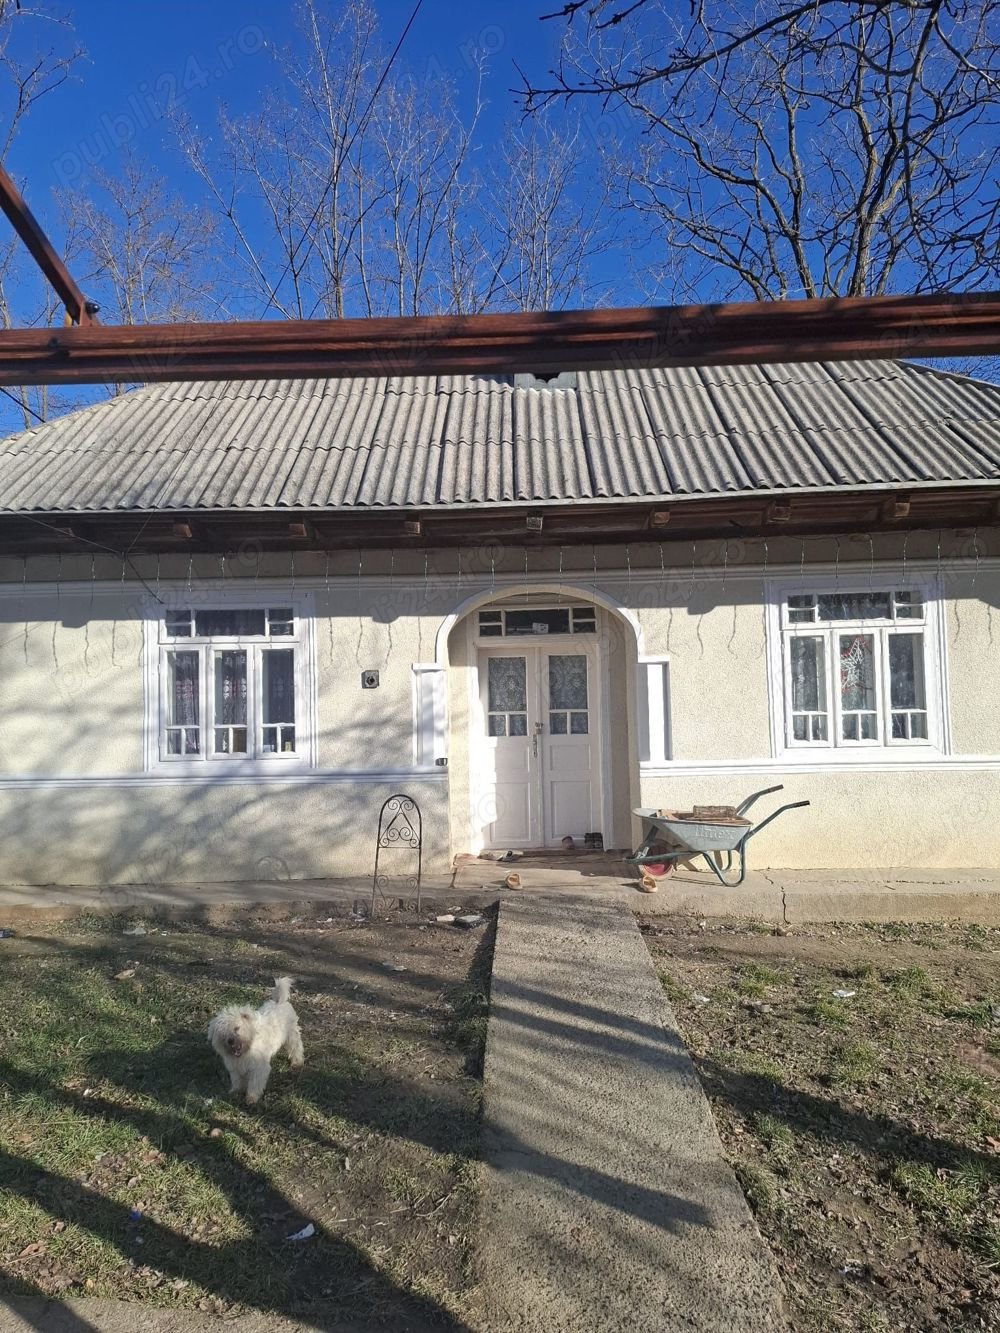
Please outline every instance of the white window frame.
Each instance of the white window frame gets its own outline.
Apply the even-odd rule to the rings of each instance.
[[[835,575],[802,573],[798,577],[770,581],[767,591],[767,620],[772,757],[792,762],[873,763],[903,757],[933,760],[948,752],[947,668],[939,580],[881,571],[875,576],[864,570]],[[832,651],[840,634],[873,635],[875,642],[876,739],[856,739],[842,738],[843,709],[836,666],[840,653]],[[888,673],[885,669],[890,634],[923,634],[927,738],[894,738],[891,734],[891,712],[890,698]],[[890,593],[900,590],[919,594],[923,601],[923,619],[864,618],[840,621],[788,622],[786,611],[788,597],[805,595]],[[798,740],[793,737],[790,645],[793,638],[819,638],[824,642],[828,732],[826,740]]]
[[[149,615],[145,733],[146,771],[204,777],[265,774],[273,777],[317,767],[314,642],[311,596],[257,588],[257,592],[213,596],[203,591],[171,592],[163,604],[155,607]],[[247,653],[247,753],[215,753],[214,683],[212,665],[218,653],[233,650]],[[263,657],[268,651],[290,650],[294,653],[295,752],[266,752],[263,747]],[[187,651],[199,653],[199,725],[201,745],[200,754],[170,754],[167,745],[170,654]],[[167,616],[189,608],[194,612],[260,609],[266,611],[289,607],[293,614],[292,634],[176,636],[167,632]]]

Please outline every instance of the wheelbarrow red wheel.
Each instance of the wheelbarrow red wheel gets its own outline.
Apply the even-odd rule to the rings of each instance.
[[[648,874],[655,878],[665,877],[671,874],[674,868],[674,862],[656,862],[643,865],[642,868]]]

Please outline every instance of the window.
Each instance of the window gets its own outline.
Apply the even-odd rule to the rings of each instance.
[[[560,607],[493,609],[481,611],[479,615],[479,637],[519,637],[529,635],[556,634],[596,634],[596,608],[591,605],[575,607]]]
[[[305,657],[300,623],[292,606],[269,607],[185,608],[167,610],[160,624],[159,671],[160,686],[159,759],[166,762],[237,764],[250,762],[285,763],[303,759],[302,672]]]
[[[923,593],[910,589],[876,588],[865,591],[839,590],[787,594],[780,603],[786,746],[793,748],[859,749],[931,744],[937,735],[929,687],[932,637],[929,631],[929,610]]]

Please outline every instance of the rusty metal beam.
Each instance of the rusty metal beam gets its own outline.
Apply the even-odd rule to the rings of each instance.
[[[0,164],[0,207],[64,305],[70,319],[78,325],[85,326],[96,323],[94,316],[95,307],[89,304],[5,169]]]
[[[507,374],[517,372],[554,373],[564,369],[623,369],[644,367],[993,354],[1000,351],[1000,292],[975,293],[511,314],[305,321],[274,321],[137,326],[86,326],[56,330],[0,331],[0,384],[15,385],[454,373]]]

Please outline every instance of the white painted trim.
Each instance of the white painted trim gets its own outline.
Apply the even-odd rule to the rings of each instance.
[[[876,570],[854,570],[843,565],[831,573],[816,573],[810,569],[794,571],[794,577],[777,577],[766,581],[763,596],[767,653],[767,677],[770,760],[794,771],[807,771],[816,763],[831,771],[866,770],[905,763],[909,767],[927,768],[950,753],[949,703],[946,688],[947,639],[942,579],[935,566],[914,580],[909,563],[905,575],[899,563],[882,562]],[[785,598],[792,594],[859,586],[886,592],[898,587],[918,588],[924,600],[924,620],[897,622],[899,632],[923,632],[929,735],[927,743],[878,741],[867,744],[791,745],[787,740],[788,693],[786,688],[785,641],[790,631],[783,626],[781,613]],[[834,693],[828,702],[831,734],[839,734],[840,703]],[[817,625],[813,632],[825,638],[837,630],[836,624]],[[872,621],[872,632],[879,635],[886,626],[882,620]],[[792,631],[808,634],[813,627],[806,622]],[[862,622],[847,622],[844,628],[854,628]]]
[[[447,692],[446,687],[447,671],[436,664],[412,664],[413,731],[412,746],[414,765],[418,768],[437,767],[447,769],[448,745]],[[438,759],[445,759],[445,764],[437,764]]]
[[[645,655],[638,658],[636,679],[637,739],[640,764],[662,765],[669,761],[672,751],[670,705],[669,655]]]
[[[297,633],[291,638],[264,639],[257,636],[203,639],[168,638],[162,631],[164,607],[147,593],[142,603],[144,696],[142,727],[143,767],[146,772],[157,777],[183,777],[201,781],[218,779],[206,770],[219,768],[218,778],[231,776],[240,780],[277,777],[286,778],[317,769],[318,759],[316,633],[316,608],[313,593],[285,581],[262,592],[259,586],[233,589],[229,580],[224,591],[205,597],[203,584],[191,596],[192,603],[201,610],[210,605],[225,607],[259,606],[277,599],[292,607]],[[246,759],[213,756],[211,750],[212,720],[209,681],[202,682],[202,698],[207,704],[202,722],[205,744],[202,758],[165,757],[161,750],[161,719],[165,708],[163,654],[167,649],[185,650],[185,645],[202,654],[202,670],[219,643],[245,648],[255,659],[247,664],[250,688],[259,694],[255,680],[258,654],[266,648],[290,647],[295,651],[295,682],[296,732],[301,751],[293,757],[250,755]],[[253,706],[249,716],[259,717],[259,709]]]
[[[709,776],[751,774],[769,775],[774,773],[789,775],[828,773],[903,773],[1000,771],[1000,755],[943,755],[936,753],[927,758],[917,758],[910,751],[896,759],[861,757],[853,751],[844,762],[815,759],[799,760],[796,755],[745,760],[674,761],[664,765],[640,763],[640,780],[682,776]]]
[[[218,773],[199,775],[184,773],[139,773],[133,774],[60,777],[26,775],[0,778],[0,790],[34,790],[68,788],[116,788],[174,786],[205,788],[224,786],[239,786],[369,784],[391,783],[416,780],[446,782],[448,770],[435,768],[427,769],[415,767],[381,770],[324,770],[268,772]]]
[[[639,653],[643,652],[643,632],[638,617],[633,610],[590,584],[577,582],[570,578],[555,582],[548,575],[538,581],[521,579],[507,581],[498,577],[494,584],[465,598],[440,624],[435,638],[435,661],[445,667],[448,663],[448,638],[456,623],[473,612],[496,600],[501,594],[504,598],[520,594],[549,593],[564,598],[568,596],[603,607],[627,622],[635,634]],[[520,640],[498,639],[499,643],[520,642]],[[589,636],[571,636],[575,641]]]

